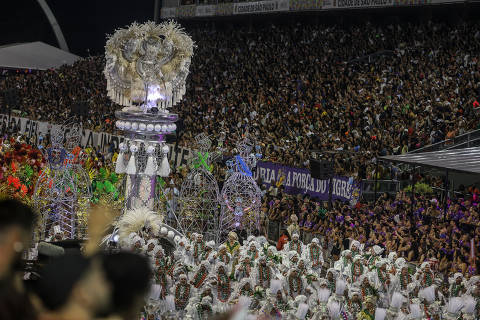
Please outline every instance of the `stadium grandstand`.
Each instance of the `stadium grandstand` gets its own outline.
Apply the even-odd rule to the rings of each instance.
[[[0,116],[1,122],[0,183],[3,196],[36,209],[44,227],[27,225],[34,242],[11,241],[18,258],[0,259],[0,319],[12,319],[7,311],[22,303],[30,306],[24,319],[70,319],[76,305],[92,320],[108,314],[113,319],[353,319],[480,319],[480,79],[480,5],[475,1],[435,0],[274,0],[252,1],[201,0],[159,0],[138,5],[87,4],[79,10],[86,18],[84,30],[78,32],[74,6],[48,2],[59,27],[53,26],[51,18],[37,18],[39,31],[33,36],[24,30],[9,33],[7,41],[24,43],[0,47]],[[143,131],[166,132],[161,126],[141,129],[141,118],[124,118],[136,105],[112,95],[110,42],[117,29],[137,21],[133,28],[151,19],[163,26],[174,20],[195,43],[183,96],[169,111],[179,118],[170,134],[155,136],[162,149],[148,148]],[[39,193],[40,186],[50,181],[47,194],[62,194],[76,204],[70,210],[93,207],[86,232],[80,235],[80,221],[64,230],[58,202]],[[124,44],[117,50],[132,72],[147,73],[153,61],[131,62],[150,53],[148,45],[158,40],[164,55],[169,34],[137,45]],[[10,284],[15,276],[1,268],[4,260],[20,270],[30,297]],[[1,228],[3,218],[10,227],[9,207],[0,201],[0,255],[8,251],[1,235],[17,232]],[[145,286],[122,275],[133,263],[146,264],[152,273],[128,270],[137,277],[147,277]],[[45,263],[39,248],[49,246],[66,261]],[[208,221],[218,229],[225,213],[237,221],[212,237]],[[233,200],[227,199],[235,176],[257,188],[235,187]],[[132,193],[161,194],[135,207]],[[75,289],[98,293],[98,298],[83,304]],[[256,223],[242,225],[238,220],[254,214]],[[154,119],[162,105],[157,103],[146,115]],[[72,243],[81,247],[82,255],[70,256]],[[217,188],[212,203],[207,199],[209,188]],[[135,189],[130,187],[148,176],[149,182]],[[56,179],[73,179],[57,189]],[[4,292],[15,292],[10,302],[6,300]],[[172,169],[160,174],[164,161]],[[67,47],[61,48],[60,27]],[[190,199],[185,190],[198,192]],[[114,218],[99,218],[112,211]],[[104,19],[86,15],[94,11]],[[72,272],[58,272],[68,265]],[[81,273],[98,278],[96,283]],[[61,162],[54,156],[65,152]],[[139,48],[129,56],[129,47]],[[53,291],[64,292],[62,300]],[[118,300],[139,302],[118,304]]]

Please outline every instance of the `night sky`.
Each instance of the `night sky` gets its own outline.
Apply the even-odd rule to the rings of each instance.
[[[68,45],[71,52],[83,56],[88,55],[88,48],[91,54],[103,54],[107,34],[113,33],[116,28],[125,26],[134,21],[143,22],[154,19],[154,0],[84,0],[80,1],[70,0],[47,0],[63,32]],[[0,24],[1,30],[0,45],[15,43],[35,41],[42,41],[58,47],[56,39],[47,19],[36,0],[2,0],[0,7]]]

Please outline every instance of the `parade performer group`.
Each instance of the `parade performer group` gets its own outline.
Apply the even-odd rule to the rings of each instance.
[[[480,276],[475,276],[468,279],[459,273],[446,281],[435,273],[435,262],[425,262],[417,268],[392,252],[385,257],[383,248],[376,246],[366,249],[356,240],[350,241],[350,249],[342,252],[339,260],[329,263],[324,260],[325,249],[316,237],[307,246],[300,240],[298,234],[293,234],[291,239],[280,252],[263,237],[250,236],[241,246],[236,233],[230,232],[227,241],[221,245],[205,240],[201,234],[192,234],[187,238],[175,237],[175,251],[168,255],[154,236],[131,233],[128,239],[120,239],[121,247],[149,256],[154,272],[151,291],[146,302],[145,319],[159,319],[170,316],[188,319],[207,319],[213,315],[229,311],[236,305],[241,305],[246,313],[244,318],[256,318],[260,316],[275,319],[362,319],[369,320],[380,319],[477,319],[480,315]]]

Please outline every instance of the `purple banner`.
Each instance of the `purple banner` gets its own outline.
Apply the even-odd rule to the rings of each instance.
[[[328,200],[329,194],[329,180],[321,180],[312,178],[308,169],[295,168],[269,162],[262,162],[258,161],[256,170],[252,173],[255,180],[260,179],[268,188],[272,185],[284,185],[286,194],[307,194],[320,200],[324,201]],[[355,205],[359,199],[361,191],[360,184],[349,177],[335,176],[333,178],[332,199],[337,199]]]

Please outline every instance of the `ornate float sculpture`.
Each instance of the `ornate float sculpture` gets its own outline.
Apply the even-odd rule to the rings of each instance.
[[[247,137],[237,143],[237,150],[239,153],[230,160],[227,164],[230,168],[230,174],[225,183],[221,192],[222,202],[222,211],[219,220],[219,228],[225,232],[221,237],[225,237],[225,233],[233,229],[243,229],[249,232],[258,226],[260,218],[261,196],[261,191],[253,178],[252,170],[256,165],[256,160],[258,156],[252,153],[253,148],[253,144]]]
[[[196,155],[191,165],[192,169],[182,184],[178,200],[180,205],[178,217],[180,228],[184,234],[194,233],[194,232],[203,234],[205,240],[215,240],[218,244],[220,232],[218,220],[220,209],[220,199],[219,190],[217,182],[212,174],[213,167],[213,163],[221,154],[217,153],[209,154],[212,142],[208,136],[203,133],[195,137],[198,150]]]
[[[107,80],[107,93],[113,102],[124,107],[116,112],[116,127],[124,133],[125,139],[119,146],[120,151],[116,161],[115,170],[116,174],[124,174],[123,192],[125,201],[124,214],[114,225],[114,231],[107,239],[117,239],[120,243],[125,242],[129,232],[140,234],[143,229],[152,230],[148,236],[167,241],[174,247],[173,238],[182,236],[180,232],[165,223],[165,216],[167,200],[163,191],[164,180],[170,173],[168,158],[169,148],[166,142],[167,135],[175,133],[178,114],[170,113],[168,109],[178,103],[185,93],[185,82],[188,75],[194,47],[192,39],[173,20],[158,25],[151,21],[141,24],[134,23],[125,29],[118,29],[108,40],[106,46],[106,64],[104,72]],[[132,221],[136,221],[134,229]]]
[[[81,239],[87,237],[87,214],[91,192],[90,179],[81,164],[85,155],[79,145],[80,141],[80,128],[72,125],[54,126],[51,130],[51,146],[44,151],[48,164],[37,181],[33,195],[34,205],[40,214],[42,223],[40,233],[40,239],[58,240],[65,239]],[[64,136],[67,141],[64,145]]]
[[[116,173],[126,173],[126,184],[125,188],[126,210],[145,206],[154,211],[160,188],[158,177],[167,177],[170,173],[168,158],[169,147],[166,143],[166,136],[175,132],[178,116],[169,112],[168,109],[180,101],[185,93],[185,81],[188,74],[194,47],[193,40],[174,22],[170,21],[157,25],[152,22],[141,24],[134,23],[126,29],[118,29],[108,40],[106,46],[106,66],[104,71],[107,81],[108,96],[124,108],[116,112],[116,127],[124,132],[126,139],[120,146],[120,153],[116,162]]]

